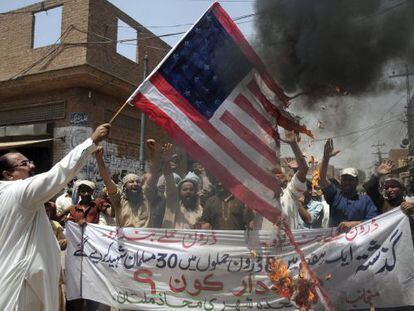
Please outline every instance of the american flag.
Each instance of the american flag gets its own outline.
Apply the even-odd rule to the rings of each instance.
[[[232,20],[216,1],[169,53],[160,64],[130,97],[129,102],[141,110],[154,122],[160,126],[195,159],[201,163],[229,189],[235,197],[271,221],[275,221],[280,214],[279,197],[280,187],[272,171],[279,163],[278,125],[291,130],[306,132],[306,128],[299,125],[283,108],[288,98],[270,77],[261,61]]]

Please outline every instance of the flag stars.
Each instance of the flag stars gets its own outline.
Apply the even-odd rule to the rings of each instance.
[[[180,57],[181,56],[177,53],[174,53],[173,56],[174,60],[178,60]]]
[[[191,91],[190,90],[186,90],[184,93],[186,97],[190,97],[191,95]]]
[[[196,100],[194,103],[194,105],[198,108],[196,109],[200,109],[203,105],[203,102],[199,100]]]
[[[210,65],[208,64],[204,64],[204,71],[209,71],[210,69]]]
[[[200,81],[200,77],[199,76],[195,76],[194,79],[195,84],[196,83]]]

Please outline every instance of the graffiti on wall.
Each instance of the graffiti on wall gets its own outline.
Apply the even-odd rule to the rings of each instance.
[[[111,175],[117,175],[121,178],[128,173],[136,173],[140,171],[139,161],[135,158],[124,156],[119,156],[118,145],[104,141],[100,144],[104,147],[104,161],[108,170],[110,171]],[[65,127],[55,128],[54,135],[55,138],[64,138],[62,141],[63,147],[63,151],[65,154],[92,135],[92,128],[81,126],[71,126]],[[99,172],[95,158],[91,157],[78,175],[78,178],[83,179],[87,179],[93,181],[97,184],[97,188],[100,189],[103,187],[103,182],[100,177]]]

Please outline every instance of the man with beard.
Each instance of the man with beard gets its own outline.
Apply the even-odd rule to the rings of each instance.
[[[59,302],[58,284],[61,265],[60,250],[51,227],[43,204],[57,194],[71,180],[77,175],[86,162],[98,143],[109,135],[110,124],[104,124],[97,127],[92,136],[75,148],[48,171],[34,176],[35,165],[20,152],[10,152],[0,157],[0,291],[0,310],[14,310],[53,311],[58,310]]]
[[[202,214],[202,208],[199,203],[198,188],[199,179],[194,173],[190,172],[176,185],[170,163],[171,163],[172,151],[172,144],[168,143],[163,146],[162,151],[162,168],[166,183],[166,207],[162,227],[164,228],[187,229],[194,229]]]
[[[114,181],[110,177],[105,166],[103,158],[103,148],[99,147],[96,153],[96,158],[100,174],[104,182],[107,189],[109,198],[115,213],[115,221],[117,226],[122,227],[138,227],[147,228],[152,226],[152,218],[151,214],[155,209],[155,204],[157,197],[156,181],[158,180],[159,170],[159,162],[156,161],[152,164],[150,173],[143,186],[142,183],[142,177],[135,174],[127,174],[122,180],[122,189],[118,188]]]
[[[380,214],[387,212],[396,207],[401,206],[402,211],[410,216],[414,216],[414,199],[406,196],[406,190],[404,184],[398,177],[389,175],[392,171],[394,164],[392,161],[387,159],[380,164],[373,175],[363,186],[367,193],[378,208]],[[381,179],[388,175],[388,177],[383,181],[382,192],[380,190],[380,179]]]
[[[330,207],[330,227],[338,226],[339,231],[345,231],[365,221],[377,216],[377,209],[370,197],[366,195],[358,194],[356,190],[358,185],[358,171],[354,168],[347,168],[342,170],[341,175],[341,188],[339,189],[327,179],[327,171],[330,158],[334,157],[340,151],[334,151],[332,139],[328,139],[324,147],[324,153],[320,171],[320,179],[319,184],[322,189],[326,201]]]
[[[392,209],[401,205],[403,211],[411,210],[410,206],[414,204],[412,199],[405,196],[405,188],[403,183],[397,176],[388,176],[383,182],[383,192],[380,191],[380,180],[391,173],[394,166],[394,163],[390,160],[384,160],[377,168],[375,172],[372,176],[363,186],[367,193],[378,208],[380,214],[387,212]]]

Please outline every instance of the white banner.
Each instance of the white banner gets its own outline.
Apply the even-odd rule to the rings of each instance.
[[[257,310],[264,309],[295,310],[295,306],[285,298],[281,298],[273,291],[267,273],[268,267],[266,259],[276,257],[286,263],[292,275],[297,275],[300,261],[284,234],[273,232],[251,232],[247,235],[244,231],[216,231],[122,228],[93,225],[86,226],[83,231],[77,224],[69,223],[67,227],[68,246],[66,263],[68,299],[86,298],[123,309],[154,310],[196,309],[203,310]],[[316,272],[333,304],[339,309],[367,308],[371,305],[378,307],[393,307],[414,304],[414,256],[409,219],[397,209],[388,213],[366,222],[339,236],[335,235],[335,228],[294,231],[296,240],[305,254],[310,267]],[[314,310],[323,309],[322,303],[314,304]]]

